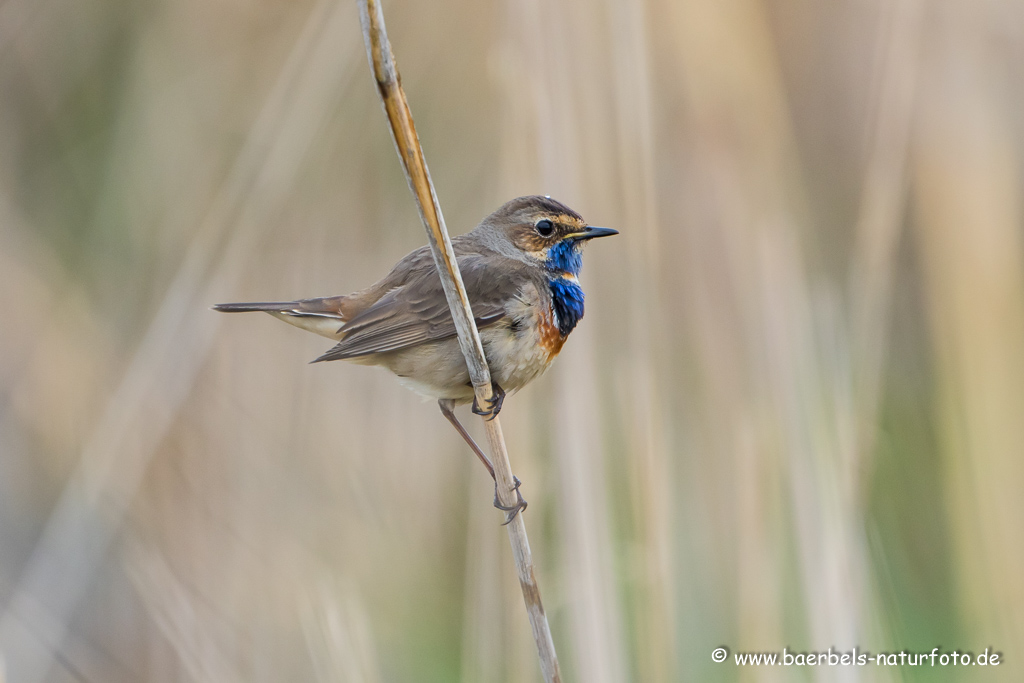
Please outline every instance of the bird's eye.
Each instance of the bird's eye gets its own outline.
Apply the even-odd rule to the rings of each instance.
[[[554,227],[551,221],[546,219],[544,219],[537,222],[535,226],[537,233],[544,237],[548,237],[553,233]]]

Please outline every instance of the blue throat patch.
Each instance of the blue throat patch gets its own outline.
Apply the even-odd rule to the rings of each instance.
[[[564,240],[550,248],[545,266],[549,271],[549,286],[552,297],[552,303],[558,322],[559,331],[563,338],[572,331],[584,314],[584,293],[576,281],[563,278],[563,274],[578,276],[582,266],[582,256],[574,240]]]

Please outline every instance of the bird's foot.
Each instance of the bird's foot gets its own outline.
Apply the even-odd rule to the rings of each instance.
[[[529,504],[523,497],[520,491],[521,481],[513,475],[514,487],[517,497],[516,503],[510,506],[505,506],[501,504],[497,494],[497,484],[495,484],[495,488],[494,507],[505,512],[510,513],[506,516],[506,520],[501,526],[509,525],[516,516],[520,510],[525,510]]]
[[[485,402],[488,404],[487,409],[481,409],[475,397],[471,409],[474,414],[485,417],[488,421],[492,420],[497,416],[501,409],[506,393],[496,382],[492,382],[493,396]]]

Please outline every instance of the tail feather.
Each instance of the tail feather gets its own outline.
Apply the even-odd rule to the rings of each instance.
[[[224,312],[235,312],[276,311],[283,312],[296,310],[299,302],[254,302],[232,303],[217,304],[212,307],[213,310]]]
[[[266,312],[290,324],[326,337],[336,340],[341,338],[345,321],[347,317],[343,311],[345,297],[330,297],[286,302],[250,302],[217,304],[212,307],[215,311],[226,312],[252,312],[259,311]]]

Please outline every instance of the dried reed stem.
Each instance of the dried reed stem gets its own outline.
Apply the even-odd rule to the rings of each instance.
[[[483,406],[493,396],[490,375],[468,298],[425,161],[387,36],[380,0],[359,0],[362,27],[370,64],[400,159],[426,229],[431,250],[455,324],[461,348],[466,360],[478,403]],[[545,682],[552,683],[561,680],[557,658],[535,575],[523,515],[518,514],[507,528]],[[484,422],[497,482],[497,494],[502,505],[515,505],[513,477],[499,421],[497,417]]]

